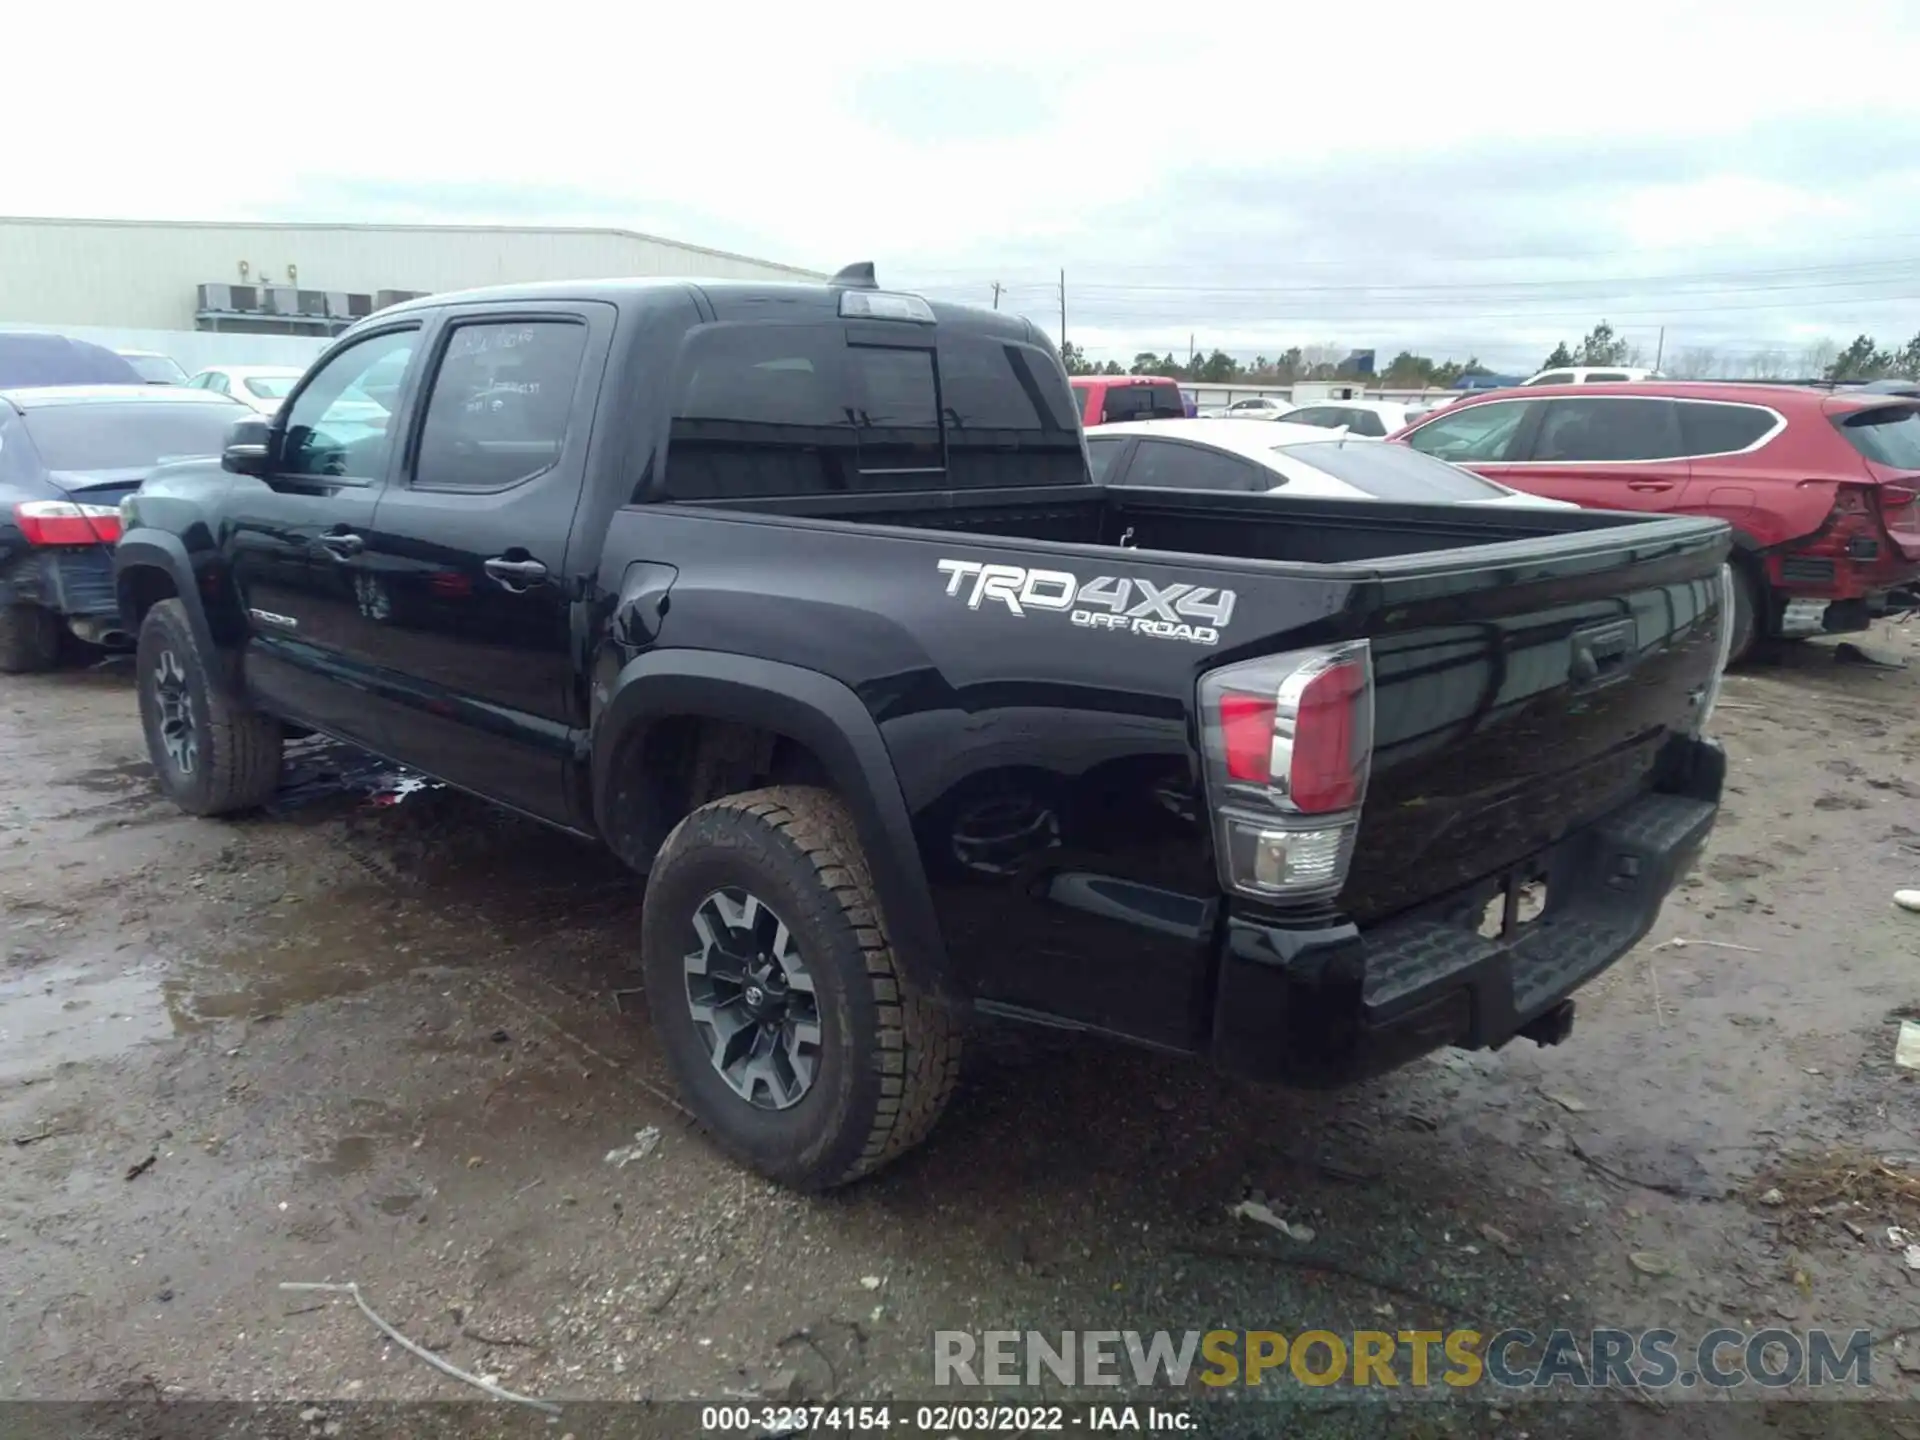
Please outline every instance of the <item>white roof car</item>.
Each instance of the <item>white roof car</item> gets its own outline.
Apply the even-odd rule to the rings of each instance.
[[[1420,410],[1400,402],[1359,400],[1320,402],[1301,406],[1276,417],[1284,423],[1314,426],[1327,429],[1345,429],[1352,435],[1368,438],[1383,438],[1403,428]]]
[[[131,364],[144,382],[151,384],[180,385],[187,381],[187,373],[169,355],[159,352],[130,349],[124,349],[117,352]]]
[[[1201,411],[1199,418],[1222,418],[1272,420],[1294,407],[1290,399],[1283,396],[1254,396],[1237,399],[1225,406],[1210,407]]]
[[[296,367],[272,366],[220,366],[202,370],[187,382],[188,386],[227,395],[248,405],[262,414],[273,415],[305,371]]]
[[[1540,372],[1521,382],[1524,386],[1555,384],[1612,383],[1637,382],[1660,378],[1659,372],[1646,368],[1618,366],[1566,366]]]
[[[1570,503],[1523,493],[1410,448],[1283,421],[1256,427],[1220,418],[1120,423],[1102,426],[1086,435],[1095,481],[1116,486],[1247,491],[1324,498],[1569,509]]]

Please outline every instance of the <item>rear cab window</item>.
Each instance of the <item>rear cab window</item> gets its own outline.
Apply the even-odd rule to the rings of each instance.
[[[1074,394],[1042,351],[997,337],[902,328],[899,344],[872,339],[874,326],[803,324],[719,324],[691,333],[677,367],[664,497],[690,501],[1090,483]]]
[[[1170,384],[1115,384],[1108,387],[1105,395],[1102,416],[1106,423],[1185,417],[1185,405],[1178,388]]]

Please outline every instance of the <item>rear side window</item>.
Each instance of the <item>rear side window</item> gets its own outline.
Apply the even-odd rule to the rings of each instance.
[[[1282,475],[1262,470],[1250,462],[1199,446],[1147,439],[1142,441],[1126,476],[1126,485],[1166,488],[1245,491],[1278,487],[1285,483]]]
[[[934,349],[850,344],[843,325],[738,325],[709,328],[692,336],[680,362],[665,486],[667,498],[684,501],[1043,484],[1083,485],[1089,482],[1073,399],[1056,367],[1036,362],[1032,349],[960,335]]]
[[[1092,477],[1095,483],[1106,483],[1113,465],[1125,448],[1127,441],[1117,438],[1098,439],[1090,437],[1087,445]]]
[[[1755,444],[1778,424],[1773,413],[1753,406],[1712,403],[1688,403],[1677,406],[1686,455],[1695,457],[1740,452]]]
[[[1685,453],[1677,411],[1681,408],[1669,399],[1605,398],[1549,400],[1529,460],[1554,463],[1627,462],[1677,458]]]
[[[1338,428],[1345,423],[1337,410],[1331,407],[1309,407],[1286,413],[1279,418],[1288,424],[1300,424],[1324,428]]]
[[[1571,383],[1574,378],[1573,373],[1568,371],[1553,372],[1542,375],[1530,383],[1540,385],[1554,385]]]
[[[1114,385],[1107,389],[1104,399],[1103,420],[1108,423],[1185,417],[1185,406],[1177,388],[1170,385]]]
[[[1859,453],[1874,462],[1899,470],[1920,471],[1920,407],[1889,405],[1860,411],[1846,417],[1839,424],[1842,433]]]
[[[1631,378],[1623,372],[1597,371],[1584,376],[1584,383],[1602,383],[1625,382]]]
[[[425,412],[413,482],[418,489],[493,491],[530,479],[557,464],[562,451],[588,332],[580,323],[553,321],[462,324],[452,331],[441,358]]]
[[[1327,423],[1334,428],[1344,426],[1354,435],[1369,438],[1383,438],[1388,431],[1378,414],[1373,411],[1341,407],[1332,407],[1329,412],[1332,417]]]
[[[1540,402],[1499,402],[1453,408],[1410,434],[1405,442],[1415,450],[1454,463],[1497,463],[1514,458],[1511,449],[1526,417]]]

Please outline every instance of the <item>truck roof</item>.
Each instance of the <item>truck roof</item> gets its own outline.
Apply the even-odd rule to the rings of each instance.
[[[771,307],[789,307],[785,314],[796,316],[813,312],[837,313],[839,295],[850,290],[876,294],[908,294],[912,292],[848,283],[704,279],[697,277],[612,277],[489,286],[422,296],[379,311],[372,320],[455,304],[576,301],[599,301],[627,308],[646,305],[652,298],[698,292],[720,313],[731,319],[782,319]],[[960,325],[977,332],[1034,342],[1040,333],[1024,318],[984,307],[925,301],[939,325]],[[912,322],[878,320],[870,323],[899,324]]]

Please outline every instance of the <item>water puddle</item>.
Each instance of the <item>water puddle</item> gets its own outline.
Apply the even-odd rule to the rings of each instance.
[[[330,904],[308,903],[287,906],[259,925],[246,947],[181,961],[163,985],[182,1030],[199,1030],[214,1022],[283,1013],[307,1005],[362,993],[434,961],[409,926],[357,902],[337,900]]]
[[[335,1141],[326,1156],[308,1162],[306,1168],[308,1175],[315,1178],[341,1178],[365,1172],[373,1166],[379,1141],[375,1137],[368,1135],[347,1135]]]
[[[112,971],[76,965],[41,966],[24,972],[0,973],[0,1081],[12,1081],[43,1073],[63,1063],[91,1061],[116,1057],[147,1041],[163,1038],[177,1031],[156,969],[139,967]]]

